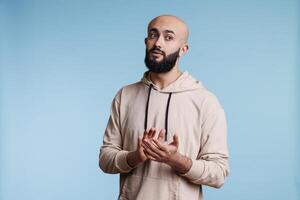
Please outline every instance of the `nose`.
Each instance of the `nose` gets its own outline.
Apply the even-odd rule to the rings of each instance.
[[[163,42],[163,38],[162,35],[160,35],[155,42],[155,46],[160,49],[161,49],[164,41]]]

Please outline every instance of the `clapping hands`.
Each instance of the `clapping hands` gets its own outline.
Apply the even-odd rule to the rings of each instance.
[[[148,159],[159,162],[168,162],[177,151],[178,150],[179,142],[177,134],[173,134],[173,141],[168,144],[164,142],[165,138],[165,129],[160,130],[160,131],[157,137],[156,135],[156,131],[157,132],[155,128],[151,128],[149,131],[145,131],[143,137],[144,138],[139,138],[139,146],[145,157],[145,159]]]

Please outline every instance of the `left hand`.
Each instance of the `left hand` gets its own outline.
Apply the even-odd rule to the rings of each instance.
[[[179,142],[177,134],[173,134],[173,140],[172,142],[168,144],[164,143],[165,131],[166,130],[162,129],[159,134],[157,139],[153,138],[149,139],[145,139],[142,141],[142,145],[144,149],[145,155],[150,159],[154,161],[162,162],[166,163],[171,160],[173,156],[177,153]]]

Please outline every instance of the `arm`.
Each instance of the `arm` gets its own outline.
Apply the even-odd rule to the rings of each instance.
[[[122,143],[123,143],[121,134],[120,121],[120,90],[114,99],[112,103],[110,116],[105,132],[102,146],[100,150],[99,159],[99,167],[106,173],[112,173],[110,174],[119,173],[128,173],[139,164],[142,163],[148,159],[144,154],[143,149],[141,145],[142,139],[146,137],[154,137],[155,133],[155,129],[150,129],[149,131],[145,131],[143,137],[138,139],[138,147],[136,151],[126,151],[122,149]]]
[[[183,155],[178,152],[176,152],[166,161],[166,165],[167,164],[173,168],[177,173],[182,174],[186,173],[191,169],[192,165],[192,160],[188,157]]]
[[[169,165],[180,175],[188,179],[190,182],[201,185],[207,185],[212,187],[219,188],[224,184],[225,178],[229,173],[227,144],[226,133],[226,124],[225,115],[223,109],[221,109],[209,116],[203,126],[203,130],[201,142],[201,149],[196,159],[192,159],[177,152],[179,143],[177,135],[174,135],[172,144],[163,144],[163,134],[157,139],[152,139],[149,141],[143,141],[144,148],[148,157],[152,160],[165,163]]]
[[[115,97],[112,103],[110,117],[105,131],[103,140],[103,144],[100,149],[99,160],[99,167],[106,173],[127,173],[133,168],[127,164],[127,156],[130,152],[122,150],[122,139],[120,125],[120,102],[119,102],[121,90],[120,90]]]
[[[180,175],[187,178],[190,181],[196,184],[202,184],[217,188],[220,188],[224,183],[226,178],[229,174],[228,154],[227,143],[227,128],[225,114],[223,109],[218,109],[217,111],[209,115],[203,124],[202,129],[201,148],[199,153],[196,159],[192,159],[192,165],[189,171],[185,173]]]

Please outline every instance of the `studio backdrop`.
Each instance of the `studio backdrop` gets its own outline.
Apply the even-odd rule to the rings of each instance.
[[[258,0],[246,1],[236,0],[152,1],[140,0],[120,1],[48,0],[0,0],[0,200],[7,200],[105,200],[118,199],[119,176],[106,174],[99,169],[98,162],[99,149],[110,112],[111,101],[118,90],[123,86],[139,81],[146,70],[144,63],[146,30],[148,22],[157,15],[166,14],[176,15],[186,21],[190,30],[189,51],[180,61],[180,70],[190,72],[218,97],[226,113],[228,125],[228,142],[230,157],[230,174],[222,188],[216,189],[204,186],[204,199],[249,200],[300,200],[300,178],[299,93],[300,89],[299,40],[300,2],[296,0]]]

